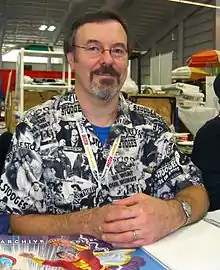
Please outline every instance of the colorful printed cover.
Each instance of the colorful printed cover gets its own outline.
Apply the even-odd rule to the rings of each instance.
[[[43,269],[57,269],[77,270],[81,269],[90,270],[114,270],[118,269],[127,270],[141,270],[143,269],[158,270],[168,269],[140,248],[136,249],[113,249],[112,246],[102,241],[99,241],[92,236],[78,235],[80,236],[63,237],[34,237],[4,236],[0,236],[0,269],[26,270]]]

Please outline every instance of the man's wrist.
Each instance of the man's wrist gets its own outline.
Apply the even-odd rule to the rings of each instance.
[[[176,199],[172,199],[167,201],[169,205],[171,212],[171,221],[174,228],[173,227],[173,231],[174,231],[180,228],[185,226],[187,221],[187,219],[182,207],[181,203],[177,200]]]
[[[95,213],[97,209],[95,208],[91,209],[81,210],[80,213],[81,214],[80,217],[80,232],[83,234],[94,235],[93,229],[94,217]]]

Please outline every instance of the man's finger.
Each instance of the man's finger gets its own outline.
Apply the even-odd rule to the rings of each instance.
[[[122,243],[128,243],[135,242],[139,240],[140,240],[138,233],[141,231],[135,230],[135,234],[134,235],[134,231],[130,231],[119,233],[106,233],[102,235],[102,240],[109,243],[115,243],[113,244]]]
[[[113,202],[114,205],[118,205],[131,206],[137,204],[144,199],[146,199],[147,195],[140,193],[133,195],[124,199],[123,199],[116,201]]]
[[[100,230],[103,234],[108,233],[120,233],[124,232],[139,229],[137,228],[138,224],[138,219],[136,218],[130,218],[132,219],[120,220],[119,220],[111,222],[105,223],[101,226]]]
[[[122,199],[115,201],[113,201],[112,204],[116,205],[131,206],[138,203],[139,201],[138,202],[137,198],[132,198],[135,196],[132,196],[124,199]]]
[[[113,222],[119,220],[124,220],[128,219],[135,218],[138,216],[139,212],[137,208],[138,207],[131,206],[129,207],[125,207],[118,209],[117,208],[112,211],[110,211],[106,216],[105,215],[104,222]]]

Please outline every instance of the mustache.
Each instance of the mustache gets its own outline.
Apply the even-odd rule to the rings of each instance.
[[[91,72],[91,75],[109,75],[118,77],[121,75],[111,66],[101,66],[100,68],[95,70]]]

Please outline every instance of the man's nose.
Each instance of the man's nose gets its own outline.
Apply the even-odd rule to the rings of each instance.
[[[113,62],[113,56],[112,58],[111,54],[109,50],[104,50],[101,55],[100,57],[100,61],[101,63],[110,64]]]

